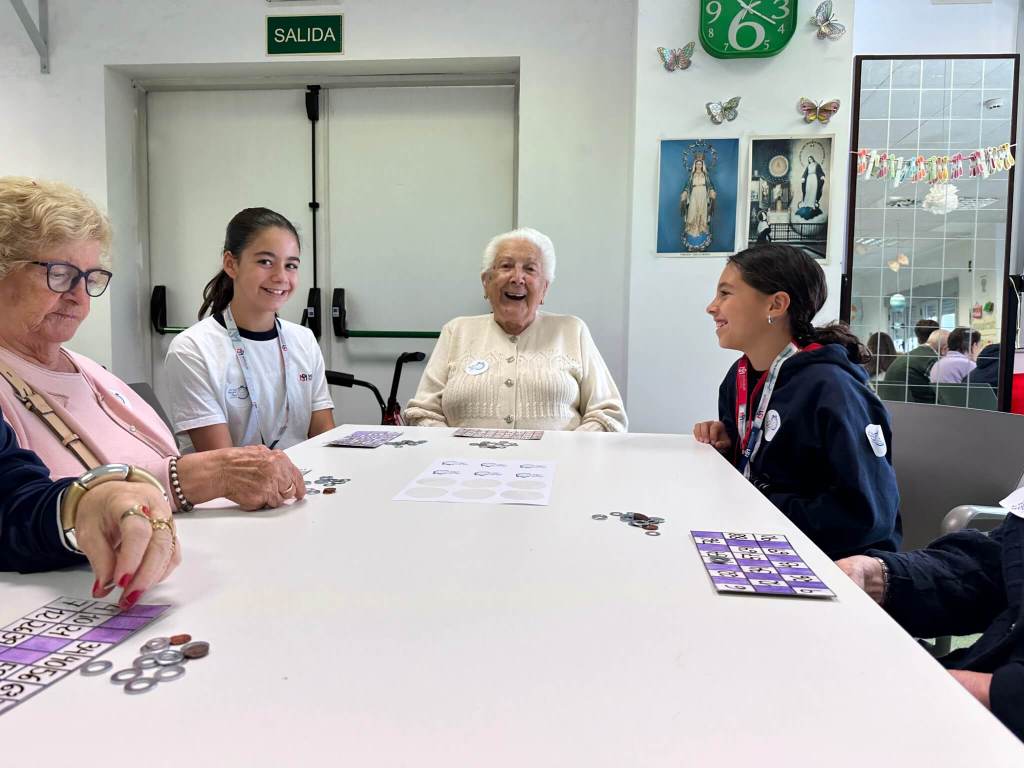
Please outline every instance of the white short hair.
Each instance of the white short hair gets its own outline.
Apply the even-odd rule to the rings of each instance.
[[[500,234],[491,239],[484,250],[481,275],[486,275],[493,267],[499,249],[504,243],[516,240],[526,240],[536,247],[540,256],[543,276],[549,284],[553,282],[555,275],[556,257],[553,243],[549,237],[537,230],[527,227],[521,227],[505,233]]]

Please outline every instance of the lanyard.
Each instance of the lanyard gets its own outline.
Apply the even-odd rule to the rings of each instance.
[[[250,378],[250,372],[245,353],[245,346],[231,312],[230,306],[224,308],[223,316],[228,335],[243,373],[243,378],[250,397],[253,412],[262,444],[273,450],[287,429],[289,414],[292,409],[294,391],[297,381],[290,376],[288,347],[285,341],[283,327],[279,319],[275,317],[278,344],[281,352],[285,391],[285,413],[280,427],[269,444],[262,427],[259,385],[261,381],[256,377]],[[268,406],[268,413],[272,410]]]
[[[753,420],[748,422],[748,375],[749,361],[746,355],[742,358],[737,369],[737,430],[740,437],[741,456],[738,468],[749,480],[750,472],[750,464],[760,445],[762,434],[762,426],[779,373],[784,362],[801,350],[792,341],[779,354],[755,386],[754,397],[760,389],[761,395]]]

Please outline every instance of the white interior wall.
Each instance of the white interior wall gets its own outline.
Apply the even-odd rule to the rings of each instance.
[[[1011,53],[1017,51],[1017,23],[1020,0],[992,0],[988,3],[976,3],[935,5],[929,0],[856,0],[852,14],[854,50],[855,54],[930,53],[954,54],[987,53]]]
[[[779,55],[764,59],[716,60],[698,46],[692,67],[684,72],[666,73],[655,50],[659,46],[677,47],[697,38],[698,0],[640,0],[637,31],[636,112],[631,265],[628,384],[631,428],[648,431],[689,432],[695,420],[716,418],[718,386],[737,353],[719,349],[712,324],[704,310],[712,296],[724,263],[724,258],[692,257],[673,258],[655,257],[659,140],[663,138],[713,138],[788,133],[795,135],[834,134],[834,163],[830,179],[831,223],[826,271],[830,295],[819,321],[838,317],[842,254],[844,250],[847,178],[841,156],[849,146],[852,34],[836,42],[818,41],[808,20],[810,5],[800,4],[794,37]],[[827,127],[806,126],[796,108],[800,96],[820,100],[840,98],[843,106]],[[738,119],[715,127],[705,114],[705,102],[742,96]],[[741,140],[739,200],[745,199],[747,153]]]
[[[349,0],[335,9],[345,13],[345,64],[364,61],[474,57],[519,57],[521,85],[519,110],[518,221],[549,233],[559,252],[559,277],[548,296],[547,309],[585,317],[616,379],[625,384],[626,290],[632,133],[635,0],[521,0],[515,3],[493,0],[462,4],[405,0]],[[148,331],[148,294],[144,295],[141,212],[128,204],[137,193],[129,136],[134,129],[134,101],[126,79],[104,67],[187,64],[232,64],[239,78],[267,71],[262,29],[267,12],[330,12],[330,6],[289,7],[287,11],[251,0],[143,0],[83,3],[78,0],[50,0],[51,75],[40,75],[37,55],[8,3],[0,3],[0,152],[3,172],[58,178],[77,185],[112,212],[116,230],[114,287],[101,299],[71,345],[130,379],[145,378],[148,363],[139,350]],[[310,74],[335,65],[337,57],[306,57],[301,64]],[[477,281],[479,253],[466,254],[466,280]]]

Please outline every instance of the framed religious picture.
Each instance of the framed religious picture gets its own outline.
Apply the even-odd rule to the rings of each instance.
[[[750,245],[760,242],[786,243],[802,249],[823,263],[828,261],[830,191],[833,171],[833,136],[816,134],[804,136],[763,136],[750,139],[745,244]]]
[[[657,250],[658,255],[695,256],[720,256],[734,253],[736,247],[739,139],[674,139],[661,141],[659,175]]]

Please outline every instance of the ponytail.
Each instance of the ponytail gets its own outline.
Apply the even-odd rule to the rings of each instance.
[[[233,279],[222,269],[205,287],[203,293],[203,302],[198,313],[198,319],[202,320],[208,311],[213,314],[222,313],[229,305],[233,297]]]
[[[820,344],[837,344],[843,347],[851,361],[857,364],[866,364],[871,358],[870,352],[850,330],[847,324],[841,321],[834,321],[823,326],[811,328],[812,334],[811,341]]]

